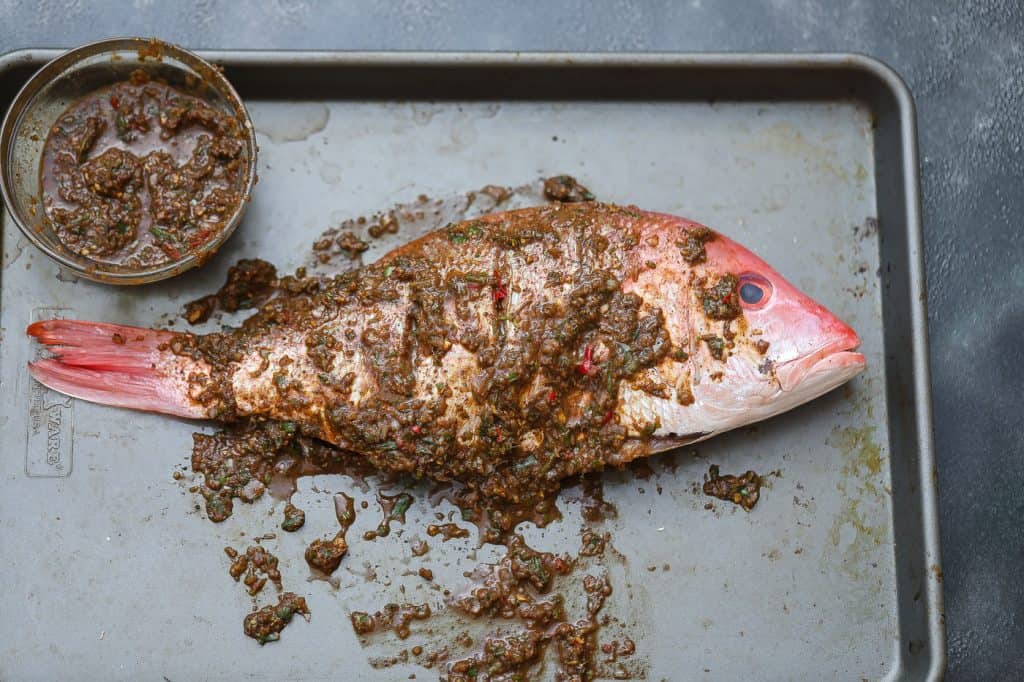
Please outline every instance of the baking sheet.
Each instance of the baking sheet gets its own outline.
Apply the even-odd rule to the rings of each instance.
[[[228,576],[224,545],[243,548],[254,535],[277,530],[282,504],[265,498],[218,525],[208,523],[173,470],[187,464],[194,424],[71,401],[34,386],[23,368],[34,351],[22,331],[33,318],[58,315],[150,326],[170,320],[185,302],[218,286],[231,262],[260,255],[286,271],[305,263],[313,237],[340,221],[425,195],[443,198],[490,183],[518,185],[552,173],[573,173],[602,199],[688,216],[743,242],[860,332],[869,370],[850,385],[786,415],[653,460],[650,479],[619,471],[606,475],[606,497],[620,512],[607,526],[623,559],[610,568],[615,592],[607,609],[638,642],[636,669],[648,679],[720,679],[921,678],[938,674],[944,661],[921,300],[912,105],[891,74],[868,60],[848,57],[389,55],[214,53],[246,100],[259,135],[261,180],[243,225],[202,271],[144,288],[118,289],[73,279],[30,246],[4,217],[0,285],[0,453],[0,552],[8,605],[0,613],[0,675],[5,679],[169,678],[346,679],[429,679],[437,674],[409,663],[377,671],[368,662],[390,651],[361,648],[347,619],[350,610],[375,610],[388,601],[427,601],[440,611],[442,596],[416,577],[408,546],[434,517],[420,495],[401,532],[369,543],[358,538],[378,521],[371,495],[345,476],[303,478],[295,502],[308,513],[305,530],[264,542],[280,559],[286,588],[308,597],[313,620],[292,624],[276,644],[260,648],[240,632],[252,600]],[[371,502],[353,528],[339,586],[305,581],[304,544],[335,526],[332,495],[339,490]],[[729,472],[779,470],[752,514],[719,502],[712,511],[694,487],[712,462]],[[495,556],[494,548],[475,549],[475,538],[435,545],[423,562],[449,590],[464,584],[462,573]],[[540,548],[576,551],[580,521],[577,502],[565,500],[563,522],[525,534]],[[30,50],[3,58],[4,106],[32,69],[56,53]]]

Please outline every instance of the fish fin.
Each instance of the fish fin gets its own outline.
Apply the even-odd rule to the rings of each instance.
[[[54,319],[34,323],[27,328],[27,333],[45,345],[64,365],[142,374],[152,373],[159,346],[170,341],[173,336],[171,332],[104,323]]]
[[[648,441],[649,452],[652,454],[666,451],[692,444],[708,439],[714,434],[710,432],[697,432],[699,433],[677,434],[669,434],[662,436],[655,436]]]
[[[169,332],[102,323],[68,320],[47,320],[28,326],[27,333],[46,345],[55,356],[29,363],[29,371],[33,378],[49,388],[74,397],[102,404],[191,418],[207,418],[207,409],[190,398],[185,383],[176,377],[187,376],[187,365],[194,362],[189,358],[170,356],[177,372],[168,372],[167,357],[159,348],[174,336]]]

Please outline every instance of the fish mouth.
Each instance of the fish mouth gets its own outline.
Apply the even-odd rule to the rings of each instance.
[[[830,390],[854,377],[866,368],[866,360],[863,354],[856,351],[860,344],[859,339],[854,334],[853,338],[838,339],[805,356],[780,364],[776,368],[776,376],[782,391],[792,391],[797,388],[812,390],[819,394]]]

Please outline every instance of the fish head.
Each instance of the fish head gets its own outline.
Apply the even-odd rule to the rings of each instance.
[[[648,399],[631,422],[638,424],[657,418],[656,436],[665,439],[666,446],[697,440],[782,413],[842,385],[865,369],[865,357],[856,351],[861,341],[854,329],[793,285],[752,251],[717,233],[703,245],[706,253],[699,262],[680,267],[679,275],[691,282],[686,290],[687,306],[668,304],[667,325],[676,326],[688,352],[687,359],[668,364],[661,374],[675,385],[674,397],[655,406]]]

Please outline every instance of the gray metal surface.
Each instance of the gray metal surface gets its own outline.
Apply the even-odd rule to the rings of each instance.
[[[220,282],[227,266],[239,256],[264,255],[285,268],[302,264],[314,235],[338,221],[423,194],[442,196],[492,183],[516,185],[550,172],[573,172],[602,198],[685,215],[709,224],[750,247],[861,332],[870,370],[847,387],[775,420],[701,444],[696,458],[684,453],[654,459],[655,477],[645,482],[625,473],[609,475],[607,496],[619,506],[613,541],[626,560],[618,570],[612,613],[631,623],[649,679],[756,676],[770,679],[921,678],[941,667],[943,656],[924,338],[912,107],[900,83],[882,68],[860,59],[697,57],[658,59],[331,55],[218,54],[248,105],[261,139],[260,184],[245,223],[217,257],[199,273],[129,292],[67,280],[5,220],[0,300],[2,409],[0,539],[5,586],[24,608],[0,615],[0,671],[7,677],[227,677],[238,671],[264,679],[332,677],[342,669],[354,679],[375,679],[345,615],[395,600],[399,585],[438,606],[437,596],[406,576],[409,542],[430,516],[421,502],[412,509],[404,536],[354,543],[340,589],[303,580],[302,543],[334,526],[330,492],[354,487],[343,476],[304,482],[298,497],[309,513],[303,534],[274,539],[288,588],[309,596],[314,620],[288,628],[281,643],[259,649],[239,632],[250,599],[227,577],[222,547],[275,528],[274,504],[265,499],[216,527],[193,511],[194,499],[169,474],[188,457],[192,424],[33,395],[23,366],[32,351],[21,331],[39,308],[60,306],[64,315],[149,325]],[[703,509],[706,499],[690,490],[712,461],[729,470],[781,470],[755,512]],[[430,556],[440,584],[457,590],[462,572],[488,557],[465,543],[435,547]],[[530,535],[540,546],[575,549],[578,508],[566,501],[564,522]],[[413,667],[375,673],[379,679],[431,674]],[[8,81],[28,74],[12,65],[20,59],[38,64],[39,53],[9,61]],[[364,562],[376,568],[376,580],[366,580]],[[55,437],[38,441],[40,429],[53,429]]]
[[[512,3],[482,3],[477,0],[272,1],[262,0],[153,2],[149,0],[36,0],[0,0],[0,51],[33,46],[69,47],[109,35],[154,34],[193,48],[397,50],[740,51],[856,51],[882,59],[905,78],[918,105],[925,249],[942,537],[950,679],[1019,680],[1023,671],[1024,582],[1018,578],[1024,565],[1024,487],[1024,425],[1020,386],[1024,384],[1024,359],[1019,341],[1024,325],[1024,230],[1019,229],[1024,207],[1024,137],[1024,4],[1015,0],[860,0],[844,3],[831,0],[687,0],[522,0]]]

